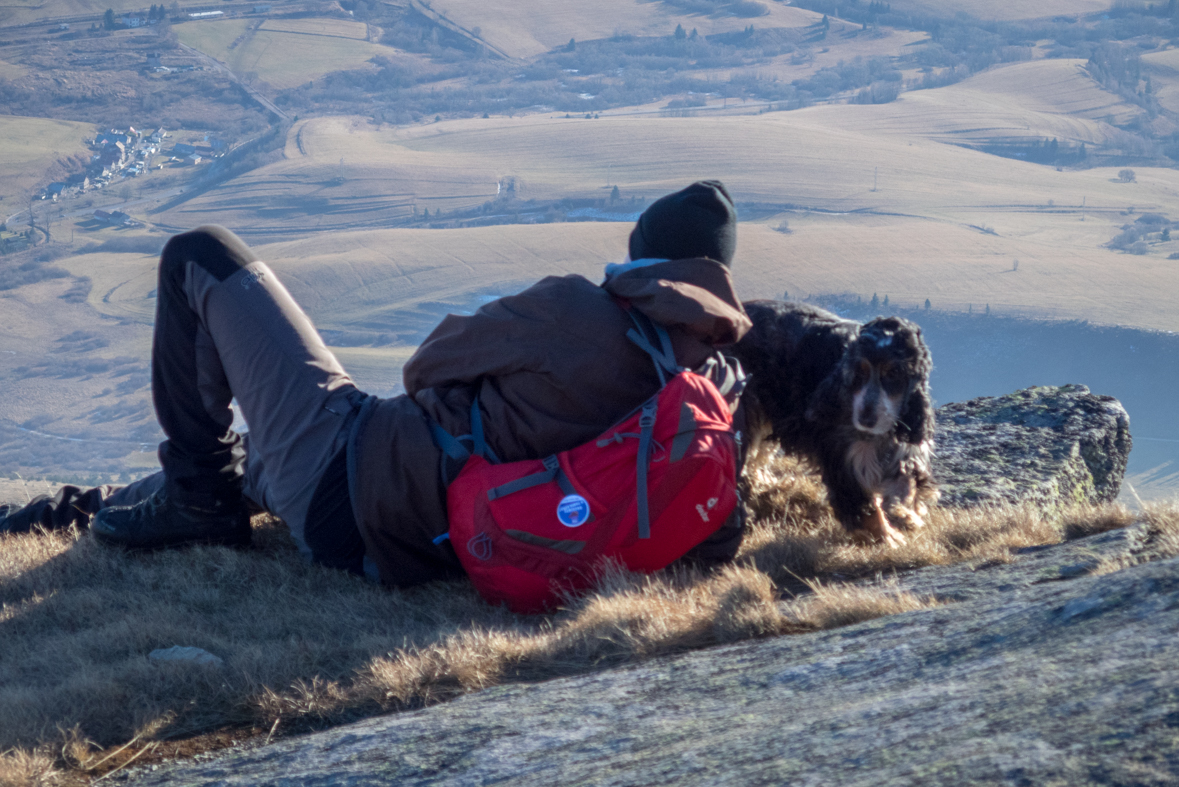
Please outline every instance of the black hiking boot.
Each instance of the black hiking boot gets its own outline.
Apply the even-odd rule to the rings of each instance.
[[[212,510],[174,504],[162,490],[135,505],[103,508],[94,517],[89,528],[100,543],[132,550],[151,550],[197,544],[232,546],[249,546],[251,539],[250,517],[244,503]]]

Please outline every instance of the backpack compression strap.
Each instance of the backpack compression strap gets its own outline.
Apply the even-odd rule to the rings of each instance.
[[[637,459],[637,514],[638,534],[640,539],[650,539],[650,523],[648,497],[648,473],[652,438],[657,412],[657,401],[653,399],[644,405],[640,417],[640,440]]]
[[[454,437],[430,417],[429,426],[437,446],[442,450],[446,457],[462,465],[472,454],[481,456],[494,464],[499,464],[499,459],[486,443],[479,406],[479,399],[477,395],[471,404],[470,417],[472,433]],[[447,487],[452,479],[448,478],[445,460],[442,464],[443,482]],[[464,445],[464,441],[469,441],[473,444],[470,450]]]
[[[637,328],[627,331],[628,338],[651,357],[662,387],[666,385],[668,378],[677,374],[681,371],[676,361],[670,337],[666,330],[635,309],[628,309],[628,313]],[[639,539],[650,539],[650,519],[648,495],[648,476],[652,438],[657,414],[657,399],[653,398],[643,406],[640,416],[640,439],[637,458],[637,514]],[[657,350],[650,339],[652,333],[658,340],[660,346]]]

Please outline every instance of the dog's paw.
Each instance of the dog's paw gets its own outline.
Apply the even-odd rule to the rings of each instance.
[[[920,504],[912,508],[899,503],[894,503],[886,507],[888,520],[903,530],[912,531],[925,527],[924,516],[928,514],[928,508]],[[923,514],[920,509],[924,510]]]
[[[897,548],[906,543],[905,536],[891,525],[880,504],[879,500],[874,502],[872,511],[865,516],[861,522],[861,527],[853,532],[853,539],[862,544],[869,545],[881,544],[890,548]]]

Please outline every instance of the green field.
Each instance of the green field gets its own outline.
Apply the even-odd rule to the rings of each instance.
[[[334,71],[361,68],[374,56],[395,54],[395,50],[367,42],[364,23],[333,19],[268,20],[255,30],[256,20],[230,19],[212,21],[190,22],[177,26],[176,31],[181,42],[223,62],[244,79],[256,78],[278,90],[295,87]]]

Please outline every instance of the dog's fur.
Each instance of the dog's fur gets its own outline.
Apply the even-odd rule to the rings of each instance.
[[[817,465],[828,491],[829,501],[839,521],[856,538],[895,545],[905,540],[899,531],[922,527],[928,506],[938,498],[930,467],[933,442],[934,416],[928,386],[932,360],[916,323],[897,317],[877,318],[863,325],[807,304],[777,301],[752,301],[744,304],[754,327],[732,350],[750,376],[744,396],[749,457],[755,463],[762,447],[774,444]]]

